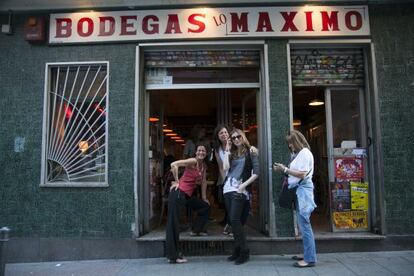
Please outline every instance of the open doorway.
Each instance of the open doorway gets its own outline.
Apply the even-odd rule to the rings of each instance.
[[[257,100],[258,88],[220,88],[218,89],[185,89],[151,90],[147,91],[149,98],[149,168],[148,174],[150,186],[148,190],[149,206],[149,228],[161,231],[165,228],[169,178],[169,165],[172,161],[188,157],[185,144],[194,134],[194,130],[202,131],[199,139],[211,147],[214,139],[213,134],[214,129],[219,123],[244,130],[248,139],[252,145],[258,147],[257,108]],[[211,204],[210,219],[207,229],[210,236],[222,236],[224,224],[224,203],[219,188],[217,163],[210,152],[207,173],[207,195]],[[259,184],[255,183],[252,191],[251,212],[248,223],[247,232],[253,236],[260,235],[260,199]],[[191,223],[193,215],[183,210],[181,219],[184,231],[189,231],[186,226]]]
[[[318,206],[311,217],[313,227],[317,233],[331,232],[347,232],[370,231],[370,198],[373,194],[372,184],[369,180],[369,152],[370,140],[367,136],[367,131],[369,127],[366,117],[366,102],[370,101],[366,88],[366,70],[365,57],[366,51],[359,46],[343,45],[342,47],[325,44],[314,46],[298,44],[290,50],[292,85],[293,117],[293,126],[303,133],[309,142],[314,158],[315,169],[313,178],[315,201]]]
[[[313,180],[315,188],[314,194],[317,207],[310,218],[316,233],[331,232],[367,231],[369,227],[369,196],[367,144],[363,89],[358,87],[342,87],[304,86],[293,88],[293,101],[294,127],[305,135],[310,145],[314,158],[314,171]]]
[[[324,87],[313,86],[304,86],[302,87],[295,87],[293,90],[293,125],[295,129],[300,131],[304,134],[308,141],[314,156],[314,174],[313,179],[315,186],[314,194],[317,207],[312,215],[312,226],[316,232],[327,232],[331,230],[330,223],[329,190],[329,175],[328,166],[327,143],[327,138],[326,117],[325,106]],[[313,101],[316,105],[308,105]],[[319,104],[315,101],[319,99]]]

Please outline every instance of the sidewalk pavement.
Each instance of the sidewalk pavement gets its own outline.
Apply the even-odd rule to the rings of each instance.
[[[269,275],[332,275],[338,276],[349,275],[362,275],[366,276],[373,275],[414,275],[414,251],[388,251],[386,252],[329,253],[318,254],[318,262],[316,266],[311,268],[297,268],[292,266],[291,255],[253,255],[248,263],[241,265],[236,265],[226,260],[226,256],[206,256],[188,257],[189,262],[185,264],[168,264],[166,258],[134,259],[110,260],[73,261],[55,262],[29,263],[14,263],[6,265],[6,276],[34,275],[49,276],[77,276],[81,275],[90,276],[113,276],[125,276],[129,275],[140,276],[153,275],[184,276],[189,275],[194,276],[199,275],[214,276],[212,275],[228,276],[235,275],[239,276],[246,275],[250,276]]]

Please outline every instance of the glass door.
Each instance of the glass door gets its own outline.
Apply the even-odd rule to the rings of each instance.
[[[369,228],[369,190],[368,175],[366,134],[363,89],[356,87],[341,87],[339,88],[329,88],[325,89],[326,109],[327,135],[328,158],[331,224],[333,231],[367,231]]]

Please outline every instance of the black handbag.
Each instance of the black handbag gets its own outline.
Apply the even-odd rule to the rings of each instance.
[[[288,189],[288,184],[287,177],[284,177],[284,180],[282,186],[282,190],[279,196],[279,206],[283,208],[290,209],[294,209],[294,205],[296,200],[296,193],[297,187],[291,188],[293,189]]]
[[[296,203],[297,195],[296,197],[296,192],[297,188],[305,178],[309,175],[310,171],[306,174],[306,175],[304,179],[302,179],[298,182],[298,186],[295,187],[291,189],[288,188],[288,176],[285,176],[283,182],[282,186],[282,190],[279,196],[279,206],[283,208],[292,209],[294,209]]]

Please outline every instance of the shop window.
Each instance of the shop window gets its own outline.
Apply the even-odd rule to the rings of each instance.
[[[107,142],[108,90],[108,64],[106,62],[90,64],[47,64],[45,112],[43,153],[44,159],[42,169],[42,181],[41,186],[72,187],[98,187],[107,186]]]

